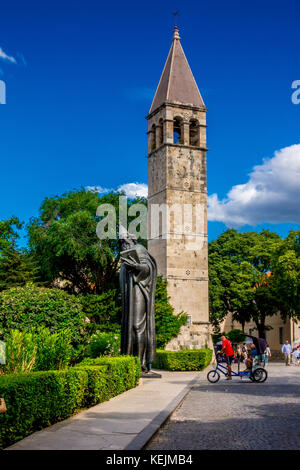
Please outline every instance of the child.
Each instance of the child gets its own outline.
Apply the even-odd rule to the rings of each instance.
[[[271,357],[271,352],[269,347],[267,344],[267,347],[264,353],[265,357],[265,365],[267,365],[269,361],[269,357]]]
[[[246,359],[245,365],[246,363],[246,367],[245,371],[251,371],[252,369],[253,362],[255,358],[258,354],[256,348],[254,344],[251,344],[251,350],[250,357]]]

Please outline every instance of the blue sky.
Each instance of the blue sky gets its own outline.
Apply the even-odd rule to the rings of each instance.
[[[292,82],[300,79],[299,28],[300,1],[255,0],[250,2],[230,1],[197,2],[185,1],[183,5],[168,1],[137,2],[61,1],[12,1],[1,6],[0,29],[0,48],[11,60],[0,56],[0,79],[6,82],[8,103],[0,106],[0,137],[1,181],[0,218],[7,218],[13,214],[26,222],[31,216],[35,216],[44,197],[62,193],[73,188],[97,185],[112,189],[131,182],[147,183],[147,124],[145,119],[171,44],[173,24],[172,10],[177,7],[180,12],[178,22],[182,44],[208,110],[208,194],[212,196],[209,227],[209,238],[213,239],[228,226],[236,226],[241,230],[257,230],[269,228],[285,236],[291,228],[299,229],[300,167],[300,106],[292,103]]]

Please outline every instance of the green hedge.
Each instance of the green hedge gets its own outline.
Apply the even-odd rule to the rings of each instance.
[[[141,375],[141,370],[140,363],[137,357],[121,356],[121,357],[86,359],[76,366],[76,369],[85,370],[88,374],[88,392],[86,396],[87,404],[91,406],[92,405],[109,399],[131,388],[135,387]],[[99,372],[101,369],[102,373]]]
[[[7,407],[7,412],[0,415],[0,448],[5,447],[19,440],[36,431],[67,418],[81,408],[88,407],[107,400],[137,385],[140,374],[140,366],[137,358],[124,356],[119,358],[111,358],[88,360],[89,364],[82,363],[75,367],[59,371],[32,372],[20,374],[9,374],[0,376],[0,397],[4,397]]]
[[[212,350],[208,349],[197,349],[193,350],[170,351],[162,350],[157,350],[157,357],[153,367],[159,369],[175,371],[185,371],[202,370],[206,368],[211,361],[212,357]]]

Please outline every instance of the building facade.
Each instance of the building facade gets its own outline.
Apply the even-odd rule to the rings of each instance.
[[[180,337],[168,346],[173,349],[181,347],[203,347],[210,342],[208,283],[207,202],[206,153],[206,108],[182,48],[178,30],[175,26],[172,44],[147,118],[148,124],[148,249],[157,261],[158,271],[168,282],[168,293],[176,314],[183,311],[188,314],[189,326],[183,328]]]
[[[287,339],[292,346],[296,343],[300,344],[300,323],[291,319],[286,319],[284,322],[279,313],[275,315],[270,317],[266,317],[266,324],[269,328],[266,332],[266,339],[275,358],[281,357],[281,350],[282,346]],[[233,329],[242,329],[242,325],[237,322],[232,320],[232,315],[228,314],[226,318],[220,327],[221,331],[227,332]],[[256,326],[254,322],[246,322],[244,332],[254,336],[258,336]]]

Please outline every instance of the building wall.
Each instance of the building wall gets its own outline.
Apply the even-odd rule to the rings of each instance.
[[[283,321],[279,313],[271,317],[266,317],[266,324],[272,328],[266,332],[266,338],[269,345],[271,351],[280,351],[283,343],[287,340],[292,344],[296,341],[300,341],[300,323],[289,319]],[[242,329],[241,325],[237,322],[233,322],[231,314],[228,314],[221,326],[221,331],[227,332],[233,328]],[[251,334],[255,336],[257,335],[257,331],[256,326],[254,322],[248,322],[245,326],[245,333]]]

